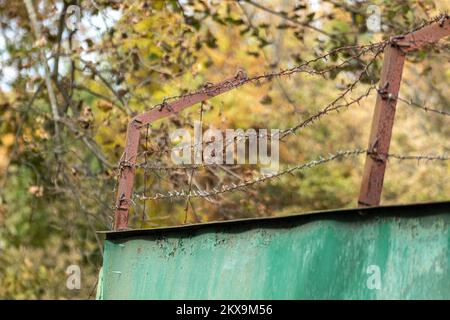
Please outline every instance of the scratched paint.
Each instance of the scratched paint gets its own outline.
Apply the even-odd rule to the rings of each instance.
[[[139,233],[109,233],[105,242],[104,261],[98,296],[102,299],[398,299],[450,299],[450,202],[432,204],[333,211],[273,219],[263,219],[222,223],[171,229],[143,231]],[[374,274],[366,272],[370,266],[375,266],[379,272],[380,288],[368,288],[368,279]]]

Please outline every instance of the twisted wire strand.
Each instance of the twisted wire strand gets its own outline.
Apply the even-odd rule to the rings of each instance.
[[[159,193],[149,196],[144,194],[134,195],[137,200],[155,200],[181,198],[207,198],[221,195],[228,192],[241,191],[249,187],[298,171],[309,169],[337,160],[345,158],[354,157],[364,154],[370,155],[375,154],[365,149],[355,149],[351,150],[338,151],[336,154],[331,154],[327,157],[320,157],[302,164],[287,168],[277,173],[269,175],[265,175],[252,180],[244,181],[240,183],[236,184],[235,183],[222,185],[220,188],[214,188],[211,190],[191,190],[189,193],[183,190],[179,191],[175,190],[169,191],[166,193]],[[390,158],[402,161],[408,160],[425,161],[450,161],[450,156],[446,154],[440,155],[406,155],[393,153],[385,155],[388,160]]]

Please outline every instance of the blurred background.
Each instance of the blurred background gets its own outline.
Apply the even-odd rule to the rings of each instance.
[[[111,229],[118,164],[123,152],[129,118],[162,102],[164,98],[196,90],[206,82],[215,83],[234,76],[242,68],[251,76],[293,67],[340,47],[375,43],[414,29],[450,8],[450,1],[344,0],[265,0],[221,1],[217,0],[117,1],[96,0],[74,1],[28,0],[24,1],[0,0],[0,298],[27,299],[94,299],[98,273],[102,262],[102,239],[95,231]],[[192,122],[202,118],[204,128],[289,128],[324,108],[360,77],[347,99],[361,97],[379,78],[382,54],[361,75],[361,71],[374,57],[372,52],[359,56],[338,68],[332,68],[356,53],[348,50],[312,64],[316,70],[330,67],[331,71],[321,75],[301,73],[255,85],[251,84],[209,100],[202,108],[192,107],[176,117],[155,123],[144,136],[139,150],[145,150],[146,160],[159,166],[173,165],[166,150],[173,146],[168,134],[176,128],[192,129]],[[135,229],[231,219],[296,214],[313,210],[355,207],[364,163],[364,155],[297,172],[244,190],[209,199],[176,199],[134,203],[129,225]],[[319,120],[280,143],[280,167],[292,166],[345,149],[366,148],[375,98],[374,92],[357,104]],[[448,200],[450,192],[450,165],[448,161],[439,162],[393,161],[388,164],[382,198],[384,204]],[[448,92],[450,76],[448,39],[407,56],[400,96],[431,108],[450,111]],[[392,153],[411,154],[444,154],[450,150],[448,118],[424,111],[399,101],[391,146]],[[138,173],[135,191],[152,194],[184,189],[191,183],[198,189],[209,190],[218,185],[248,180],[258,176],[258,168],[254,166],[233,166],[224,168],[200,168],[196,170],[149,170]],[[81,290],[69,290],[66,285],[68,265],[79,265],[81,272]],[[371,28],[367,21],[376,21],[379,16],[379,28]],[[55,113],[62,119],[55,122]]]

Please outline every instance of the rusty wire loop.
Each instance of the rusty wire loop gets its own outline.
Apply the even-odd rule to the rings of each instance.
[[[244,181],[240,183],[225,184],[220,187],[216,187],[211,190],[202,190],[198,189],[187,192],[184,190],[179,191],[175,190],[169,191],[166,193],[159,193],[149,196],[142,194],[139,195],[135,194],[135,198],[142,200],[155,200],[181,198],[204,198],[218,196],[225,193],[243,190],[254,185],[268,181],[294,172],[308,169],[337,160],[354,156],[358,156],[364,154],[370,154],[374,153],[365,149],[354,149],[352,150],[338,151],[337,153],[331,154],[327,157],[320,157],[317,159],[302,164],[287,168],[275,174],[262,176],[252,180]],[[450,161],[450,155],[405,155],[392,153],[383,156],[388,159],[390,158],[402,161],[405,160],[429,161]]]

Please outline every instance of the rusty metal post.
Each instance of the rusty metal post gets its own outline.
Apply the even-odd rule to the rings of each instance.
[[[450,35],[450,25],[448,16],[443,16],[440,20],[414,32],[405,35],[392,38],[390,42],[385,49],[384,59],[379,88],[372,123],[367,156],[357,205],[361,207],[379,205],[382,191],[385,172],[396,108],[397,99],[401,81],[403,68],[406,54],[411,51],[421,47],[427,44],[433,43],[446,36]]]
[[[114,230],[122,230],[127,228],[128,224],[128,217],[129,209],[132,197],[132,193],[135,175],[135,166],[137,159],[137,155],[140,137],[140,124],[134,120],[133,120],[128,123],[125,151],[119,164],[119,179],[116,202],[114,226]]]
[[[368,149],[369,151],[366,160],[358,204],[360,206],[369,206],[379,204],[383,183],[386,164],[390,143],[396,108],[397,99],[393,98],[398,96],[400,86],[405,55],[400,49],[389,44],[385,50],[383,67],[381,73],[380,86],[378,93],[373,117]]]
[[[247,81],[247,77],[244,71],[240,71],[234,78],[229,79],[217,84],[211,84],[198,91],[180,98],[170,103],[164,103],[159,107],[138,115],[131,120],[128,125],[125,150],[119,164],[119,173],[120,173],[116,198],[114,225],[114,230],[124,230],[128,228],[128,218],[130,206],[132,199],[133,188],[140,136],[140,129],[146,125],[157,120],[176,114],[186,108],[214,97],[230,90],[243,84]]]

